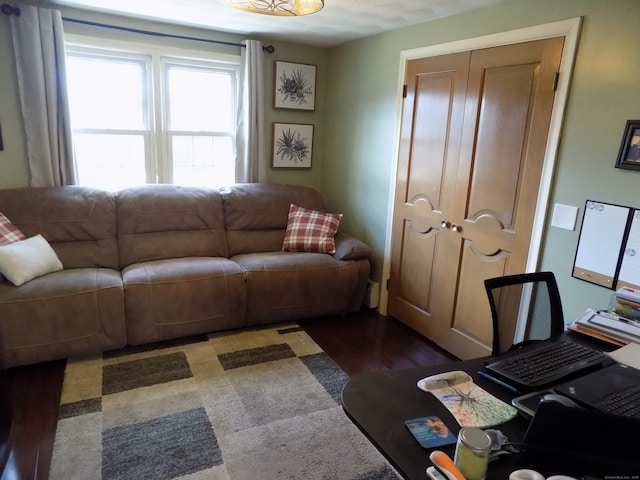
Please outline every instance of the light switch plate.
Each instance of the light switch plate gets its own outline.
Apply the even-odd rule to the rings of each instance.
[[[576,219],[577,219],[578,207],[555,203],[554,207],[551,225],[560,228],[573,231],[575,229]]]

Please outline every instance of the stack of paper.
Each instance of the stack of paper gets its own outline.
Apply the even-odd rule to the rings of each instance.
[[[640,342],[640,321],[634,320],[619,316],[609,312],[597,311],[589,308],[584,314],[575,320],[569,327],[572,330],[598,337],[619,345],[626,344],[630,342]]]

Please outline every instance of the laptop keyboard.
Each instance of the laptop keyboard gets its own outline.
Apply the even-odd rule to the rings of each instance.
[[[615,414],[635,418],[640,418],[640,387],[636,387],[626,391],[613,393],[609,395],[602,400],[595,404],[595,407],[607,413]]]
[[[530,388],[537,388],[557,381],[569,375],[601,364],[607,357],[602,352],[571,342],[562,341],[548,344],[544,347],[535,349],[527,349],[522,352],[504,359],[487,363],[486,368],[514,382],[519,386]]]

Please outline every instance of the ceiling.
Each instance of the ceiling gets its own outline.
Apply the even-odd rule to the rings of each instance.
[[[53,0],[59,4],[84,9],[160,21],[245,35],[260,39],[260,37],[326,47],[338,45],[348,41],[411,25],[421,23],[497,3],[504,0],[325,0],[325,7],[316,14],[297,17],[277,17],[243,12],[223,4],[222,0],[109,0]]]

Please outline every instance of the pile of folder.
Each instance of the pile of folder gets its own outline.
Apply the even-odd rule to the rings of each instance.
[[[624,287],[616,291],[612,298],[607,311],[589,309],[569,326],[569,329],[599,338],[618,345],[622,345],[632,342],[640,343],[640,290]]]

